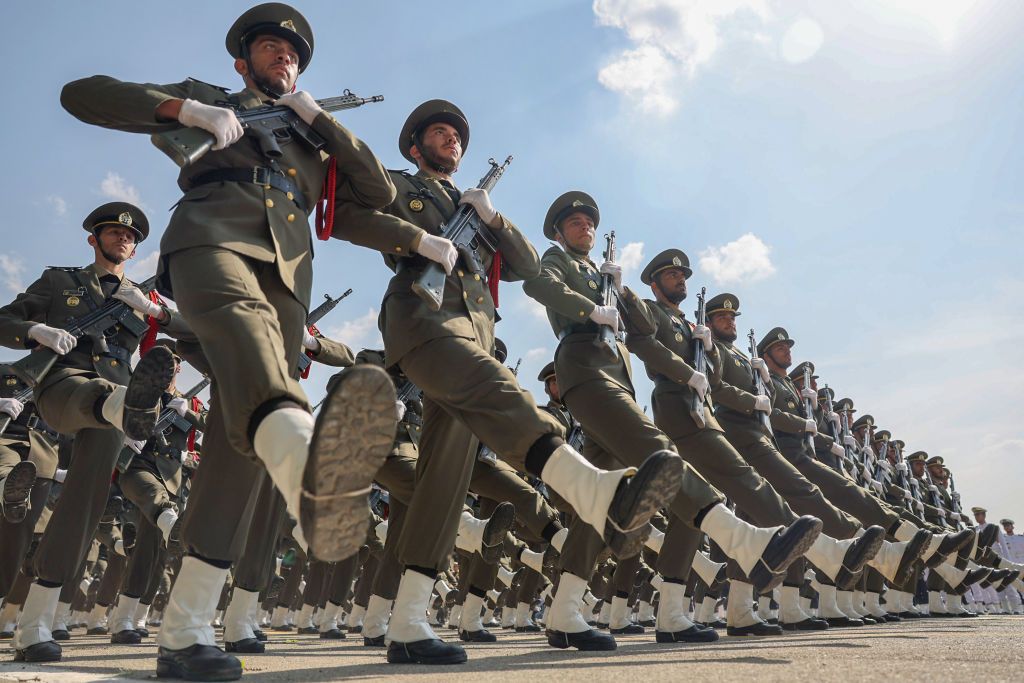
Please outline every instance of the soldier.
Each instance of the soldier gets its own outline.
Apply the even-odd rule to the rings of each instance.
[[[531,396],[519,387],[512,372],[493,357],[496,294],[499,280],[516,281],[535,276],[539,266],[535,250],[510,221],[495,210],[486,190],[475,188],[460,192],[452,181],[469,141],[470,126],[459,108],[445,100],[431,100],[418,106],[408,117],[398,138],[400,154],[418,167],[416,173],[390,172],[398,192],[396,200],[379,212],[351,202],[336,204],[335,236],[381,251],[395,273],[385,294],[381,315],[387,366],[397,365],[424,394],[424,424],[419,447],[416,489],[409,504],[408,521],[397,544],[397,557],[405,566],[388,629],[388,661],[394,663],[457,663],[465,661],[464,649],[441,641],[426,621],[425,614],[438,571],[447,564],[447,556],[454,542],[463,500],[473,468],[473,451],[449,447],[458,429],[475,436],[515,468],[539,477],[573,506],[584,521],[603,533],[640,528],[673,490],[676,461],[660,458],[638,473],[623,469],[610,472],[595,468],[563,441],[561,425],[537,408]],[[475,272],[459,255],[452,242],[436,234],[461,204],[469,204],[481,222],[494,233],[500,257],[481,249],[482,272]],[[447,275],[440,310],[434,310],[412,291],[412,285],[430,262],[440,263]]]
[[[326,398],[316,420],[293,372],[300,352],[312,278],[311,239],[305,220],[322,194],[369,208],[386,205],[394,196],[394,186],[369,148],[328,114],[304,91],[292,91],[313,54],[313,33],[306,18],[283,3],[265,3],[243,13],[227,32],[226,47],[246,87],[235,93],[194,80],[165,85],[125,83],[104,75],[67,83],[60,96],[63,107],[85,123],[131,132],[154,133],[191,125],[215,136],[213,150],[181,170],[178,181],[183,193],[161,242],[160,290],[174,299],[202,346],[212,368],[214,384],[205,440],[206,455],[183,520],[183,542],[187,551],[163,617],[157,675],[226,680],[241,677],[240,661],[217,648],[211,623],[230,563],[237,560],[252,517],[251,501],[265,469],[285,499],[288,511],[299,521],[296,533],[317,557],[330,562],[355,553],[367,532],[364,493],[390,446],[395,426],[391,384],[384,373],[369,367],[355,373]],[[265,153],[234,115],[270,103],[291,108],[324,143],[323,155],[293,135],[277,138],[279,152]],[[245,343],[224,344],[224,330]]]
[[[757,524],[767,526],[791,524],[798,518],[787,503],[735,449],[726,438],[710,407],[707,394],[699,391],[702,424],[698,424],[691,413],[694,392],[703,386],[714,387],[721,383],[721,357],[717,344],[705,347],[711,372],[707,376],[694,369],[695,341],[711,336],[707,326],[690,323],[679,306],[687,295],[687,280],[692,274],[687,255],[679,249],[668,249],[655,256],[641,272],[641,281],[651,287],[655,300],[645,300],[655,331],[650,335],[630,335],[626,346],[646,363],[648,375],[656,382],[652,400],[655,423],[670,437],[684,459],[721,491]],[[808,551],[806,557],[829,575],[830,580],[847,579],[861,570],[880,548],[885,533],[881,528],[871,527],[854,539],[860,525],[841,526],[834,523],[828,533],[846,534],[848,538],[842,543],[823,532]],[[734,576],[729,596],[745,598],[730,601],[727,613],[729,635],[767,635],[781,633],[781,629],[757,619],[750,607],[749,584]],[[820,630],[828,625],[802,612],[799,603],[799,587],[804,583],[801,569],[783,583],[780,620],[788,630]],[[682,610],[681,598],[675,604],[664,599],[671,594],[671,584],[685,584],[686,575],[676,576],[667,574],[660,557],[658,569],[670,590],[663,590],[659,620],[668,609]],[[821,518],[830,519],[827,510]]]
[[[598,268],[590,258],[601,213],[594,198],[582,191],[568,191],[557,198],[548,209],[543,226],[544,235],[559,244],[544,252],[540,275],[524,284],[524,292],[544,305],[553,331],[559,342],[554,359],[561,399],[586,431],[586,455],[602,467],[617,462],[632,466],[654,453],[675,453],[675,445],[636,404],[628,350],[617,338],[611,350],[598,342],[603,325],[618,335],[621,311],[628,334],[652,335],[654,330],[647,308],[633,291],[623,286],[621,267],[607,260]],[[671,501],[672,523],[680,527],[677,534],[670,528],[659,554],[659,566],[676,581],[685,581],[701,530],[709,535],[762,588],[771,588],[785,570],[813,544],[821,531],[821,521],[810,517],[796,519],[787,527],[758,528],[739,519],[724,504],[724,497],[688,465],[683,464],[680,491]],[[615,649],[614,640],[588,629],[578,610],[592,566],[584,577],[564,570],[565,561],[547,625],[549,644],[556,647],[574,646],[583,649]],[[672,608],[672,619],[666,619],[664,635],[655,636],[664,642],[686,639],[694,626],[680,618],[679,605]],[[619,306],[604,305],[601,289],[602,276],[610,278]],[[699,392],[707,389],[707,377],[692,377]],[[601,539],[595,538],[591,557],[596,557]]]
[[[173,377],[173,359],[165,348],[151,354],[132,371],[129,362],[144,333],[156,328],[172,334],[187,334],[187,328],[176,314],[151,300],[123,275],[127,261],[134,256],[136,245],[149,235],[149,223],[141,210],[125,202],[111,202],[98,207],[82,222],[95,256],[93,264],[83,268],[49,268],[28,289],[0,311],[0,343],[12,348],[46,347],[58,355],[55,364],[33,391],[40,417],[58,432],[75,436],[69,478],[33,559],[37,577],[26,599],[15,642],[19,661],[58,661],[62,654],[50,631],[62,586],[75,580],[93,537],[106,501],[111,473],[124,438],[146,439],[156,420],[163,392]],[[71,320],[108,304],[112,300],[122,303],[134,312],[108,332],[105,345],[94,345],[90,337],[79,338],[63,328]]]

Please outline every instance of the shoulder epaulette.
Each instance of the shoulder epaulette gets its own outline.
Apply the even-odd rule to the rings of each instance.
[[[410,173],[408,169],[387,169],[389,173],[395,173],[401,175],[405,177],[411,177],[415,174]]]
[[[67,272],[76,272],[82,269],[84,267],[80,267],[74,266],[75,267],[55,266],[47,266],[45,270],[57,270]]]
[[[223,92],[226,94],[230,94],[230,89],[225,87],[212,84],[189,76],[187,80],[214,88]]]

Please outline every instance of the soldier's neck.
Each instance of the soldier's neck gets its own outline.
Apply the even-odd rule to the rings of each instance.
[[[98,255],[94,261],[94,265],[98,271],[98,276],[101,276],[106,273],[114,275],[120,278],[123,277],[126,262],[122,262],[118,264],[111,262],[101,255]]]
[[[434,168],[421,163],[419,166],[419,171],[424,174],[435,179],[442,180],[454,186],[451,175],[437,170]]]
[[[785,369],[780,366],[770,359],[771,358],[766,357],[764,359],[767,366],[769,370],[772,374],[781,377],[786,377]]]
[[[685,318],[685,314],[681,312],[677,304],[671,301],[660,291],[654,291],[655,297],[657,301],[667,307],[681,317]]]

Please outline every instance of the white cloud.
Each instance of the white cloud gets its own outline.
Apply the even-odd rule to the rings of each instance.
[[[804,62],[813,57],[821,47],[824,41],[824,33],[820,25],[813,20],[806,17],[801,17],[790,26],[781,39],[780,48],[780,54],[785,61],[795,64]]]
[[[551,356],[552,352],[548,347],[537,347],[536,348],[532,348],[527,351],[524,357],[524,361],[528,364],[540,361],[542,359],[545,364]]]
[[[24,291],[24,287],[22,279],[25,267],[22,261],[15,257],[0,253],[0,283],[7,289],[16,294],[20,293]]]
[[[747,283],[762,280],[770,276],[775,272],[775,268],[771,262],[770,255],[771,248],[752,233],[747,233],[736,240],[719,247],[712,246],[701,252],[699,259],[700,269],[712,277],[717,285],[722,285],[742,282]]]
[[[149,278],[155,275],[160,255],[159,251],[154,251],[141,258],[136,258],[131,260],[126,268],[126,273],[131,280],[138,282]]]
[[[51,207],[55,215],[60,216],[65,216],[67,213],[67,203],[62,197],[55,195],[48,195],[45,199],[46,201]]]
[[[727,40],[767,42],[762,32],[764,25],[773,19],[767,0],[593,0],[593,10],[599,25],[621,28],[636,47],[619,52],[599,73],[599,82],[608,89],[637,99],[641,110],[658,115],[668,115],[677,108],[680,85],[692,77],[709,62]]]
[[[623,271],[624,280],[639,269],[644,259],[644,242],[631,242],[622,247],[618,255],[618,261]]]
[[[100,184],[100,193],[105,197],[113,201],[119,201],[128,202],[137,206],[142,207],[143,203],[137,188],[127,182],[122,176],[117,173],[109,170],[107,174]]]
[[[330,328],[328,336],[347,345],[356,352],[364,348],[382,349],[384,345],[378,326],[378,311],[371,307],[364,315],[345,321],[341,325]]]

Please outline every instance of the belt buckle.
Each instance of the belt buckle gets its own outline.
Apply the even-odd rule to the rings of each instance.
[[[30,415],[26,421],[26,427],[29,429],[35,429],[38,424],[40,420],[39,416],[34,413]]]
[[[269,182],[269,175],[267,167],[255,166],[253,170],[252,180],[253,184],[267,186]]]

